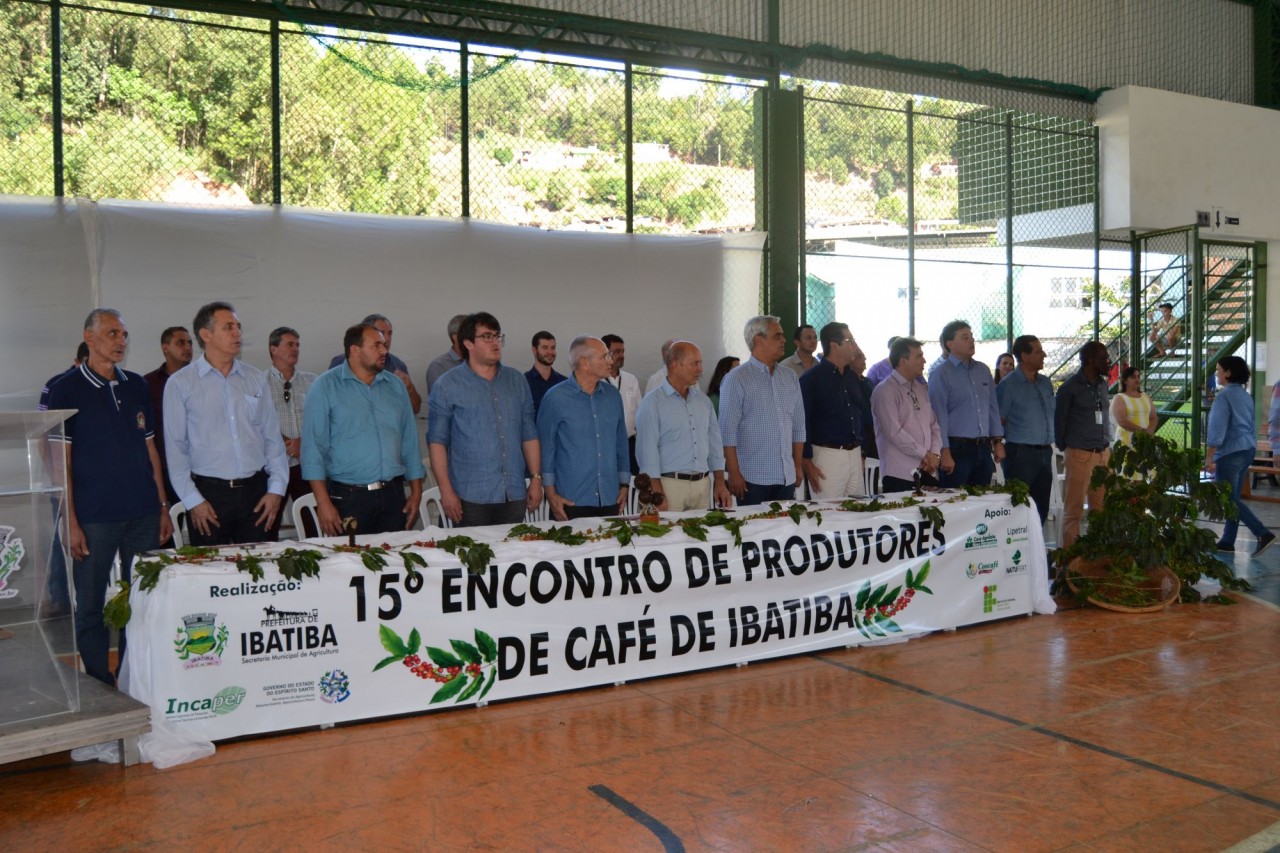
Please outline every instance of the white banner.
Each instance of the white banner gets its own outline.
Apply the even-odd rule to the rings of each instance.
[[[1055,608],[1048,592],[1044,544],[1034,509],[995,495],[941,506],[946,522],[940,531],[914,507],[874,515],[823,509],[821,520],[754,520],[744,527],[740,546],[724,528],[713,528],[703,543],[675,528],[662,538],[639,537],[627,547],[610,540],[570,547],[546,541],[493,541],[496,560],[483,575],[471,575],[449,554],[433,546],[415,548],[429,567],[412,577],[394,552],[384,572],[369,572],[355,553],[334,553],[323,561],[319,579],[284,580],[270,563],[260,583],[226,563],[180,566],[165,572],[152,594],[134,593],[125,684],[130,694],[152,706],[156,729],[176,728],[208,740],[528,696],[920,634]],[[399,533],[385,538],[392,546],[461,531],[478,539],[506,534],[503,528]]]

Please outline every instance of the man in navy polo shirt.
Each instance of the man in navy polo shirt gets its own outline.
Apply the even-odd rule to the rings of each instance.
[[[67,514],[76,598],[75,620],[78,646],[87,674],[111,686],[116,682],[108,664],[109,634],[103,620],[103,609],[113,562],[118,552],[123,577],[128,579],[134,554],[157,547],[172,535],[162,471],[154,441],[152,409],[148,385],[140,376],[117,367],[126,355],[128,333],[118,311],[100,308],[88,314],[83,336],[89,347],[89,358],[75,370],[64,375],[49,390],[48,408],[79,410],[65,422],[63,439],[67,458]],[[121,630],[119,660],[124,658],[125,636]]]

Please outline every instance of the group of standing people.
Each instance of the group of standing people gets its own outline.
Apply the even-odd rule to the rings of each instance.
[[[879,457],[884,491],[990,483],[998,463],[1007,478],[1026,481],[1044,522],[1052,483],[1054,445],[1066,455],[1063,546],[1077,538],[1085,502],[1096,509],[1102,497],[1088,488],[1092,470],[1108,463],[1111,422],[1124,442],[1137,431],[1155,432],[1156,417],[1136,367],[1121,372],[1121,393],[1109,399],[1109,350],[1096,340],[1083,345],[1079,369],[1055,392],[1042,371],[1046,352],[1035,335],[1019,336],[993,372],[975,357],[973,329],[960,319],[943,327],[941,356],[926,379],[922,342],[909,337],[891,338],[888,357],[867,370],[867,358],[845,323],[798,327],[792,357],[779,318],[760,314],[744,325],[745,361],[729,355],[716,364],[707,394],[701,391],[702,354],[693,342],[670,339],[662,347],[663,365],[645,384],[623,370],[626,343],[617,335],[575,337],[569,346],[569,375],[555,372],[556,340],[544,331],[532,338],[533,367],[523,373],[503,363],[504,334],[496,316],[479,311],[449,321],[450,347],[427,372],[428,459],[446,516],[456,525],[513,524],[545,500],[556,520],[616,514],[625,503],[631,476],[648,473],[662,509],[681,510],[792,499],[805,482],[815,499],[864,495],[864,457]],[[419,450],[414,414],[424,404],[403,362],[391,354],[392,324],[374,313],[345,331],[342,354],[319,376],[297,369],[301,335],[283,326],[269,334],[270,368],[262,371],[240,360],[242,328],[233,305],[215,301],[199,308],[191,327],[166,328],[161,340],[166,363],[145,377],[123,370],[129,332],[119,311],[97,308],[86,318],[78,364],[48,382],[41,408],[76,409],[62,435],[67,461],[66,505],[79,645],[89,675],[113,684],[102,612],[109,574],[117,554],[126,577],[134,554],[166,544],[172,535],[169,506],[180,499],[186,509],[191,544],[222,545],[275,540],[285,498],[314,494],[321,533],[378,533],[411,528],[418,515],[426,466]],[[1261,553],[1275,538],[1238,499],[1255,444],[1245,362],[1233,356],[1218,361],[1219,394],[1209,415],[1207,468],[1228,483]],[[1218,547],[1233,550],[1236,526],[1231,522]]]

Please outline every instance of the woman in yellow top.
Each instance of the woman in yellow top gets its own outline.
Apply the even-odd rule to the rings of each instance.
[[[1120,373],[1120,391],[1112,401],[1111,414],[1118,428],[1117,439],[1127,445],[1131,446],[1133,432],[1143,431],[1154,435],[1157,427],[1157,418],[1151,398],[1141,389],[1141,373],[1137,367],[1129,366]]]

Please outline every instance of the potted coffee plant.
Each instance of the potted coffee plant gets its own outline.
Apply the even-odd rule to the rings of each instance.
[[[1201,481],[1201,456],[1195,449],[1184,449],[1163,438],[1140,432],[1133,435],[1133,445],[1114,444],[1108,466],[1094,469],[1091,486],[1106,489],[1102,510],[1088,514],[1086,531],[1069,547],[1056,550],[1052,556],[1058,566],[1066,566],[1064,578],[1073,591],[1090,602],[1109,609],[1136,612],[1159,610],[1176,600],[1193,603],[1202,599],[1195,586],[1203,576],[1218,582],[1224,590],[1249,590],[1248,582],[1235,576],[1231,566],[1216,557],[1216,532],[1197,525],[1200,520],[1220,521],[1236,513],[1226,484]],[[1220,593],[1212,598],[1222,604],[1231,600]]]

